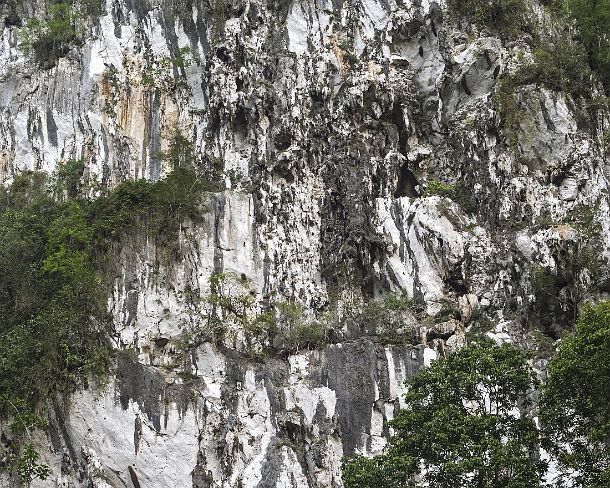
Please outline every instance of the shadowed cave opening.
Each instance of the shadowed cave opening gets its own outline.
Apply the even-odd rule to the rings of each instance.
[[[420,196],[416,189],[419,184],[413,173],[409,169],[406,161],[401,168],[396,190],[394,194],[394,198],[398,198],[406,196],[412,198],[416,198]]]

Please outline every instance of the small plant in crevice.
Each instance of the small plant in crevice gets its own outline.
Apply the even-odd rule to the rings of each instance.
[[[442,182],[438,180],[431,180],[426,183],[425,191],[424,196],[431,196],[435,195],[450,198],[450,199],[454,196],[455,192],[455,185],[450,184]]]
[[[520,106],[517,93],[517,87],[514,81],[510,76],[502,79],[498,82],[492,99],[495,109],[499,116],[501,121],[501,127],[510,146],[516,147],[518,142],[518,133],[522,119],[523,110]]]

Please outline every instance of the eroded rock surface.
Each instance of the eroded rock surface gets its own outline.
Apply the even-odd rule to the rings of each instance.
[[[157,487],[340,487],[341,456],[357,452],[373,454],[382,450],[389,434],[388,422],[399,406],[404,380],[437,355],[461,345],[474,318],[484,315],[494,323],[490,334],[504,339],[526,334],[542,306],[531,281],[537,268],[562,273],[563,313],[572,314],[574,292],[605,294],[604,286],[591,288],[588,268],[566,271],[570,255],[589,242],[575,216],[584,208],[594,209],[602,254],[609,256],[608,166],[596,134],[578,122],[581,109],[570,96],[531,85],[517,89],[518,125],[508,129],[494,101],[500,78],[513,71],[530,47],[524,39],[509,43],[455,22],[442,2],[366,0],[354,2],[236,0],[231,2],[118,0],[104,4],[103,14],[88,26],[82,46],[73,48],[51,68],[41,69],[18,46],[18,26],[5,22],[0,41],[0,181],[7,182],[24,170],[53,171],[63,160],[84,158],[91,194],[133,178],[159,179],[171,169],[161,157],[177,128],[188,137],[206,164],[222,163],[227,190],[207,195],[199,222],[183,222],[170,254],[144,229],[135,229],[115,248],[108,308],[113,320],[115,348],[125,351],[107,385],[80,392],[65,404],[54,402],[52,429],[45,458],[54,471],[48,480],[32,486]],[[178,353],[185,330],[203,320],[201,298],[210,292],[209,277],[220,272],[243,277],[259,311],[271,302],[296,301],[312,316],[401,292],[424,307],[413,316],[420,329],[400,344],[390,344],[378,335],[352,333],[348,324],[324,347],[253,357],[241,332],[219,344],[204,342],[185,356]],[[454,186],[454,197],[427,191],[437,179]],[[23,6],[22,16],[43,11],[37,3]],[[554,334],[559,324],[545,321],[541,326]]]

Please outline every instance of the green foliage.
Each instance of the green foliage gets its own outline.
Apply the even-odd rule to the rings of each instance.
[[[11,455],[11,469],[25,481],[45,475],[44,467],[38,463],[37,454],[27,445],[23,425],[26,431],[34,427],[33,419],[44,401],[57,393],[68,394],[86,385],[91,378],[101,379],[109,369],[111,352],[105,300],[107,296],[103,274],[107,250],[135,224],[145,225],[158,240],[165,236],[168,242],[174,242],[180,224],[185,218],[196,219],[200,216],[202,195],[210,186],[206,180],[193,171],[180,167],[158,182],[134,181],[123,183],[106,195],[92,201],[79,197],[82,162],[70,162],[61,166],[48,185],[43,175],[32,173],[17,177],[10,188],[0,188],[0,329],[0,389],[6,400],[0,403],[0,418],[12,417],[15,448]]]
[[[46,428],[46,423],[40,416],[33,412],[24,401],[17,399],[12,400],[9,396],[3,394],[0,398],[0,415],[13,419],[5,433],[13,436],[13,441],[4,448],[0,448],[0,458],[4,459],[0,466],[0,472],[5,471],[18,476],[22,484],[28,485],[36,478],[43,480],[49,476],[50,470],[47,465],[39,462],[39,455],[32,441],[32,431]]]
[[[610,312],[610,302],[604,302],[596,306],[585,308],[579,317],[574,333],[562,340],[556,355],[549,364],[549,379],[543,389],[540,405],[542,428],[546,436],[546,446],[558,459],[566,477],[572,469],[576,487],[597,488],[607,487],[610,479],[610,406]]]
[[[305,349],[313,349],[322,346],[327,343],[327,330],[322,322],[311,321],[297,324],[286,332],[282,338],[282,350],[294,352]]]
[[[590,98],[592,94],[592,84],[591,73],[584,50],[580,44],[563,38],[553,38],[543,42],[539,41],[533,51],[533,58],[531,62],[526,62],[514,73],[510,76],[502,79],[498,82],[495,90],[493,100],[495,108],[500,117],[504,134],[510,146],[516,147],[520,128],[524,126],[524,117],[527,113],[527,98],[519,96],[519,87],[531,84],[538,84],[551,90],[563,92],[570,94],[575,98]]]
[[[257,311],[255,297],[247,279],[231,273],[215,273],[210,278],[210,294],[201,298],[198,293],[187,292],[193,305],[194,316],[199,316],[187,330],[182,340],[184,349],[189,349],[208,341],[216,342],[234,338],[243,333],[247,352],[256,357],[270,354],[283,355],[305,349],[319,348],[335,340],[345,332],[348,337],[375,336],[382,343],[420,342],[414,327],[413,311],[421,311],[421,305],[403,295],[391,295],[381,300],[373,300],[359,306],[347,306],[341,316],[328,310],[316,317],[308,316],[301,305],[292,301],[271,302],[265,311]]]
[[[411,479],[412,475],[417,471],[417,461],[408,455],[392,455],[388,454],[372,458],[368,458],[361,456],[351,459],[344,459],[342,465],[342,478],[346,488],[404,488],[417,486]]]
[[[588,64],[586,53],[582,45],[564,38],[554,38],[543,42],[539,42],[533,53],[533,62],[524,65],[513,77],[513,82],[520,85],[535,83],[556,91],[561,91],[571,94],[575,97],[590,97],[592,85],[591,76],[591,70]]]
[[[248,332],[257,335],[258,339],[268,337],[268,350],[282,354],[320,347],[328,342],[329,324],[323,320],[307,317],[302,306],[293,302],[279,302],[272,305],[270,310],[256,316],[248,325]]]
[[[199,167],[201,163],[192,143],[180,130],[175,130],[170,140],[168,151],[160,153],[161,159],[169,162],[173,168],[183,168],[192,170]]]
[[[376,336],[383,343],[418,343],[419,339],[412,314],[421,315],[424,308],[421,302],[409,298],[404,294],[392,294],[380,300],[371,300],[362,306],[347,311],[334,327],[338,329],[345,327],[349,330],[355,328],[356,335]]]
[[[32,444],[28,443],[22,447],[18,457],[14,462],[16,467],[16,471],[22,483],[28,485],[35,479],[45,480],[51,473],[51,471],[48,465],[38,462],[40,456]]]
[[[72,46],[81,42],[80,34],[78,28],[80,20],[69,4],[64,1],[50,4],[46,18],[30,18],[21,34],[22,45],[33,53],[35,59],[42,67],[52,67],[58,59],[66,55]]]
[[[530,279],[532,291],[536,299],[536,308],[540,316],[542,325],[546,332],[558,337],[558,331],[551,329],[573,324],[576,319],[576,313],[581,303],[591,292],[597,288],[606,276],[606,259],[603,252],[603,238],[597,218],[598,209],[593,206],[578,206],[569,213],[566,223],[573,227],[576,237],[557,259],[556,269],[551,269],[539,266],[533,268]]]
[[[413,478],[421,473],[427,483],[437,488],[531,488],[540,486],[544,464],[536,461],[535,456],[538,446],[538,433],[532,420],[524,414],[530,405],[528,393],[535,385],[534,377],[523,355],[512,345],[498,346],[485,342],[466,347],[455,354],[434,362],[407,381],[406,405],[390,424],[395,433],[386,451],[376,459],[356,457],[343,463],[343,480],[347,488],[401,488],[418,485]],[[521,412],[520,416],[515,414],[516,406]]]
[[[213,273],[209,279],[211,292],[208,302],[216,309],[220,309],[221,315],[216,320],[222,320],[228,316],[241,324],[245,324],[248,319],[249,313],[254,303],[254,298],[249,291],[249,283],[245,276],[238,277],[225,273]]]
[[[214,159],[204,160],[196,150],[190,139],[184,134],[180,130],[176,129],[171,136],[169,143],[168,151],[160,151],[157,155],[161,160],[167,162],[172,170],[182,170],[198,176],[198,184],[204,184],[203,190],[208,191],[220,191],[224,189],[224,185],[222,181],[222,160],[218,159]]]
[[[501,119],[501,125],[505,136],[510,146],[516,147],[518,140],[518,132],[522,119],[522,110],[518,102],[516,90],[516,84],[514,79],[509,77],[500,80],[497,85],[494,93],[493,100],[495,108]]]
[[[610,2],[606,0],[556,0],[552,3],[555,9],[574,19],[578,30],[578,39],[583,47],[590,67],[597,73],[605,88],[606,93],[610,93],[610,33],[608,27],[610,23]]]
[[[152,62],[144,67],[141,80],[142,84],[151,87],[160,87],[169,84],[178,87],[188,87],[187,81],[180,75],[184,75],[184,70],[190,66],[195,62],[191,48],[186,46],[178,49],[176,54],[172,56],[163,56],[155,58]]]
[[[530,279],[530,283],[540,316],[542,325],[546,329],[550,328],[557,317],[561,317],[563,312],[567,311],[570,315],[573,310],[567,310],[569,305],[571,309],[573,305],[564,302],[560,293],[563,287],[567,285],[560,275],[548,268],[540,266],[533,267]]]
[[[7,192],[10,197],[0,209],[0,274],[3,278],[0,284],[0,390],[13,398],[25,400],[32,407],[55,390],[70,391],[80,383],[80,379],[97,369],[89,360],[93,356],[103,361],[94,351],[105,350],[105,334],[100,326],[91,324],[90,316],[98,314],[101,302],[97,293],[99,278],[92,261],[92,236],[83,208],[75,203],[61,204],[53,200],[42,188],[38,188],[38,196],[29,200],[21,190],[31,188],[17,181]]]
[[[106,196],[99,198],[89,204],[91,214],[95,217],[93,221],[97,238],[115,239],[121,236],[126,229],[143,219],[152,233],[169,236],[173,236],[184,219],[188,218],[195,221],[201,216],[201,196],[206,192],[215,190],[216,186],[194,171],[177,167],[164,178],[156,182],[138,180],[124,182]]]
[[[425,196],[429,196],[436,195],[449,198],[451,199],[455,193],[455,185],[453,185],[436,180],[430,180],[426,185],[425,192]]]
[[[289,352],[319,347],[327,343],[328,333],[328,328],[326,323],[306,317],[303,307],[295,303],[290,302],[276,303],[273,325],[271,329],[275,331],[273,345],[284,351]]]
[[[532,61],[526,64],[511,77],[511,84],[518,85],[535,83],[556,91],[562,91],[570,94],[575,98],[591,99],[594,93],[592,73],[595,72],[608,94],[610,89],[610,34],[608,30],[608,22],[610,18],[610,3],[606,0],[555,0],[550,3],[551,11],[559,15],[558,19],[565,21],[572,19],[576,27],[576,35],[569,35],[565,33],[546,35],[536,41]],[[596,110],[591,105],[588,110]],[[602,105],[607,108],[607,102]],[[504,91],[509,93],[514,90]]]
[[[239,276],[232,273],[213,273],[209,279],[210,293],[203,297],[189,289],[189,299],[193,306],[193,314],[198,318],[186,331],[182,340],[184,349],[194,348],[205,342],[220,342],[228,336],[234,335],[239,331],[244,330],[251,333],[261,334],[265,332],[265,328],[255,315],[254,304],[255,300],[250,288],[250,283],[245,275]]]
[[[493,331],[495,324],[481,308],[477,308],[472,314],[468,322],[468,326],[466,330],[466,337],[469,342],[476,342],[486,340],[487,333]]]
[[[523,32],[528,30],[529,24],[526,2],[523,0],[448,0],[448,7],[450,11],[454,12],[462,18],[477,25],[481,28],[488,29],[505,37],[513,37],[518,35]]]
[[[52,177],[51,186],[53,192],[58,199],[72,199],[76,198],[82,194],[84,187],[82,180],[85,169],[85,160],[69,160],[62,163]]]
[[[426,184],[424,196],[431,196],[436,195],[448,198],[452,200],[460,206],[465,212],[470,213],[476,211],[477,207],[476,203],[472,198],[472,192],[468,191],[464,184],[460,182],[454,185],[435,180],[429,180]]]

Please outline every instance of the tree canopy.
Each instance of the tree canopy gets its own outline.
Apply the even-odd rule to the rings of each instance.
[[[512,345],[496,345],[487,342],[469,346],[452,355],[434,362],[407,381],[406,405],[390,424],[395,433],[383,455],[370,459],[360,456],[346,461],[343,466],[343,481],[348,488],[371,488],[375,487],[398,488],[420,486],[422,480],[437,488],[531,488],[540,486],[545,466],[538,459],[538,432],[528,412],[531,405],[529,394],[535,385],[534,376],[523,354]]]
[[[606,302],[587,308],[580,314],[574,333],[562,340],[557,353],[550,363],[548,371],[549,377],[543,389],[540,405],[540,415],[547,448],[556,456],[559,461],[562,472],[558,482],[561,487],[564,479],[571,478],[574,486],[593,488],[610,487],[610,302]]]

